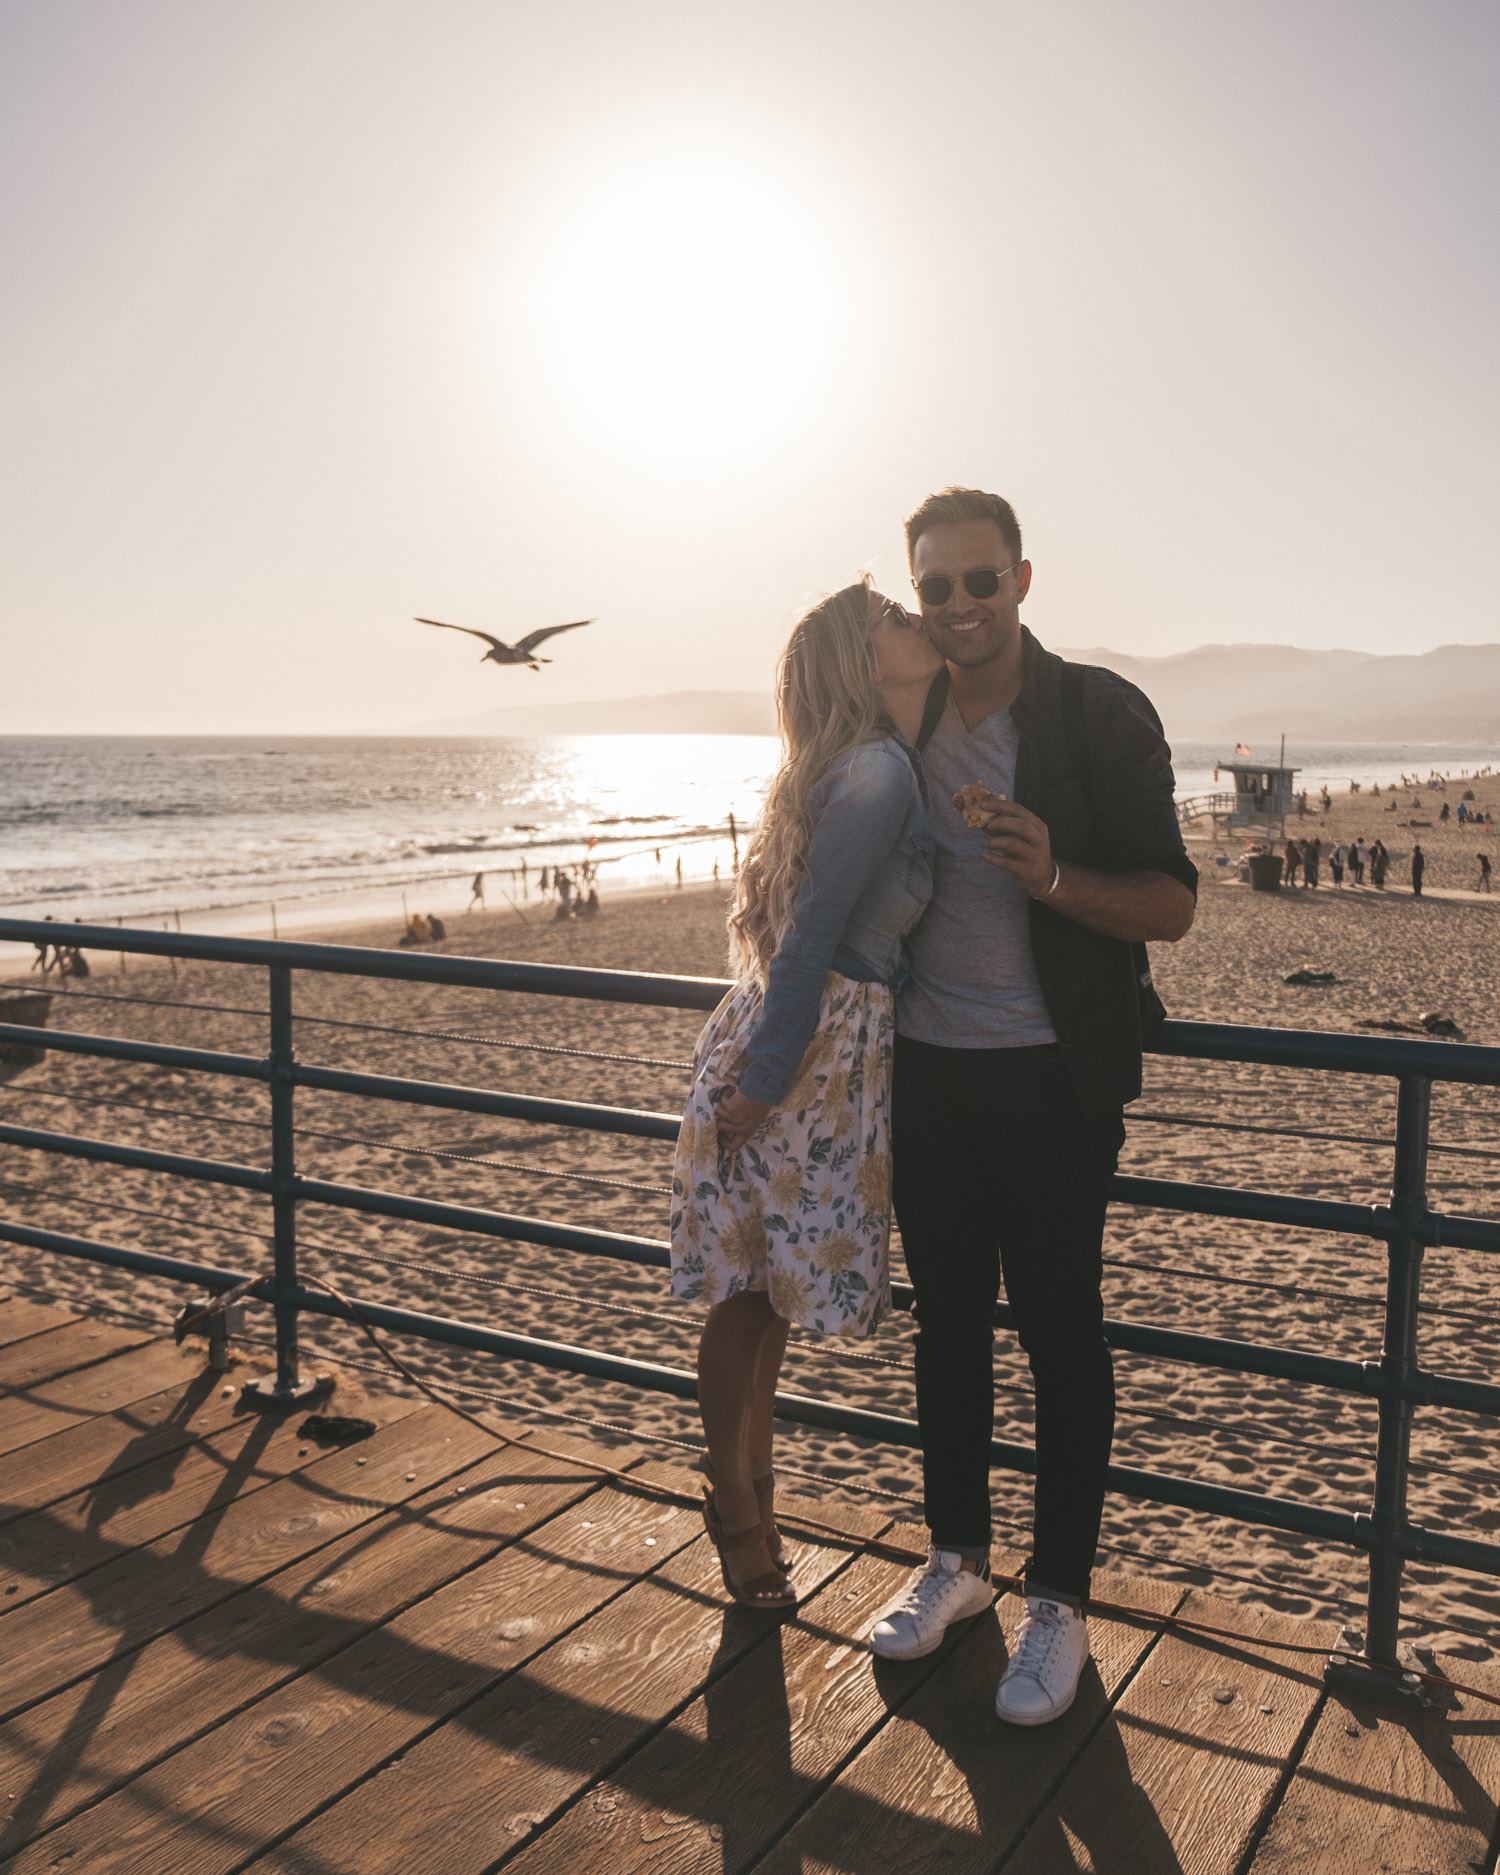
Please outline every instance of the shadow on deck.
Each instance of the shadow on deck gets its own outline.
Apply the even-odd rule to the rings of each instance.
[[[312,1875],[483,1871],[969,1871],[1240,1875],[1289,1870],[1491,1871],[1500,1783],[1500,1708],[1458,1695],[1447,1710],[1402,1718],[1324,1691],[1317,1657],[1273,1652],[1274,1639],[1327,1646],[1334,1630],[1131,1576],[1105,1575],[1098,1592],[1137,1613],[1091,1620],[1095,1657],[1072,1712],[1035,1733],[1003,1729],[990,1708],[1005,1649],[995,1615],[971,1622],[924,1662],[874,1663],[858,1637],[906,1570],[865,1547],[882,1533],[910,1543],[918,1533],[834,1502],[805,1507],[845,1536],[795,1544],[803,1608],[787,1622],[726,1605],[696,1512],[599,1475],[600,1464],[691,1492],[695,1480],[632,1447],[589,1445],[513,1423],[503,1447],[441,1408],[340,1382],[335,1410],[375,1419],[372,1438],[329,1453],[300,1434],[303,1419],[242,1412],[234,1386],[166,1342],[22,1299],[0,1300],[0,1865],[9,1870],[205,1875],[250,1869]],[[1158,1618],[1174,1609],[1235,1630],[1222,1644],[1163,1632]],[[1500,1673],[1465,1664],[1461,1677],[1500,1692]]]

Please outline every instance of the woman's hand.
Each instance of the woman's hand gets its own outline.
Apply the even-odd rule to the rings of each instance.
[[[719,1149],[722,1154],[733,1157],[764,1124],[773,1110],[770,1104],[744,1095],[737,1089],[730,1093],[717,1105],[716,1116]]]

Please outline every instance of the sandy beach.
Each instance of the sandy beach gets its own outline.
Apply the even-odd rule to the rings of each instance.
[[[1367,797],[1340,796],[1318,831],[1384,837],[1395,855],[1389,887],[1256,894],[1234,880],[1234,844],[1194,847],[1203,875],[1198,923],[1183,944],[1154,950],[1157,981],[1174,1016],[1332,1030],[1444,1012],[1473,1043],[1500,1044],[1494,977],[1500,903],[1469,891],[1487,836],[1451,825],[1400,831],[1397,815]],[[295,986],[303,1060],[669,1111],[679,1107],[699,1018],[691,1014],[302,975]],[[302,1092],[297,1099],[303,1173],[663,1238],[669,1147]],[[1111,1316],[1362,1359],[1379,1356],[1385,1254],[1375,1242],[1116,1207],[1105,1244]],[[342,1290],[691,1367],[698,1323],[651,1270],[307,1207],[301,1221],[304,1267]],[[1394,1089],[1382,1081],[1157,1059],[1131,1116],[1123,1170],[1372,1203],[1388,1194]],[[1376,1430],[1373,1404],[1296,1385],[1120,1354],[1116,1461],[1360,1511],[1369,1507]],[[256,1086],[57,1055],[0,1083],[10,1121],[262,1165],[268,1162],[266,1093]],[[254,1270],[267,1256],[268,1207],[255,1197],[1,1148],[0,1192],[7,1213],[30,1223]],[[1201,1583],[1286,1610],[1362,1617],[1363,1558],[1306,1541],[1117,1497],[1105,1509],[1104,1561]],[[714,975],[724,970],[724,892],[692,889],[610,897],[598,922],[560,925],[506,910],[453,918],[446,952]],[[100,955],[83,989],[99,995],[218,1005],[222,1012],[112,1000],[53,1001],[52,1026],[262,1053],[264,976],[235,967],[128,964]],[[695,1411],[667,1398],[406,1342],[400,1352],[426,1375],[503,1393],[512,1405],[697,1442]],[[1412,1517],[1437,1528],[1493,1537],[1500,1525],[1500,1428],[1458,1413],[1418,1413],[1411,1483]],[[1478,1255],[1436,1250],[1426,1258],[1421,1356],[1431,1370],[1490,1379],[1500,1350],[1491,1276]],[[1434,1097],[1433,1204],[1490,1217],[1500,1211],[1500,1091],[1439,1089]],[[913,1410],[908,1318],[898,1315],[870,1345],[838,1348],[794,1336],[783,1385],[906,1414]],[[10,1247],[0,1257],[2,1279],[170,1331],[177,1287]],[[1408,1569],[1407,1606],[1416,1630],[1468,1657],[1489,1657],[1500,1584],[1420,1566]],[[788,1427],[784,1463],[842,1488],[916,1495],[915,1455]],[[1028,1441],[1031,1400],[1022,1357],[1004,1334],[997,1355],[997,1433]],[[1019,1539],[1029,1519],[1029,1481],[996,1473],[997,1541]],[[352,1332],[309,1320],[306,1341],[325,1357],[375,1359]],[[1428,855],[1428,898],[1412,901],[1403,859],[1415,831]],[[390,946],[399,930],[392,922],[325,933],[333,940]],[[1329,986],[1289,987],[1282,976],[1302,964],[1337,975]],[[269,1311],[253,1308],[251,1357],[263,1358]]]

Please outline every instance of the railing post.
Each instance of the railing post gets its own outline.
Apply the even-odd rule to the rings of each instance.
[[[1403,1393],[1416,1368],[1423,1247],[1422,1226],[1427,1214],[1427,1171],[1431,1086],[1428,1076],[1404,1074],[1398,1080],[1394,1175],[1389,1209],[1393,1228],[1387,1240],[1388,1266],[1384,1337],[1381,1359],[1376,1474],[1371,1520],[1375,1542],[1370,1554],[1367,1620],[1362,1663],[1353,1672],[1370,1672],[1395,1689],[1411,1692],[1416,1689],[1396,1676],[1411,1663],[1399,1658],[1398,1635],[1404,1562],[1395,1544],[1406,1520],[1412,1405]]]
[[[263,1379],[249,1383],[244,1393],[262,1405],[302,1404],[329,1389],[326,1379],[303,1382],[300,1377],[296,1226],[294,1100],[294,1045],[291,967],[275,962],[269,966],[269,1083],[271,1114],[271,1159],[274,1266],[272,1295],[276,1330],[276,1375],[273,1383]]]

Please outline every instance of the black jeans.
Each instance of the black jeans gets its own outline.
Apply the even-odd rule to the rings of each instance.
[[[893,1109],[894,1201],[916,1299],[916,1382],[923,1455],[925,1511],[934,1542],[940,1548],[988,1547],[991,1531],[989,1475],[994,1403],[993,1318],[1001,1273],[1035,1385],[1036,1488],[1029,1581],[1080,1599],[1086,1599],[1098,1537],[1114,1418],[1113,1367],[1102,1330],[1101,1249],[1108,1189],[1125,1133],[1119,1112],[1091,1118],[1082,1112],[1063,1058],[1055,1049],[957,1050],[899,1038],[896,1045]]]

